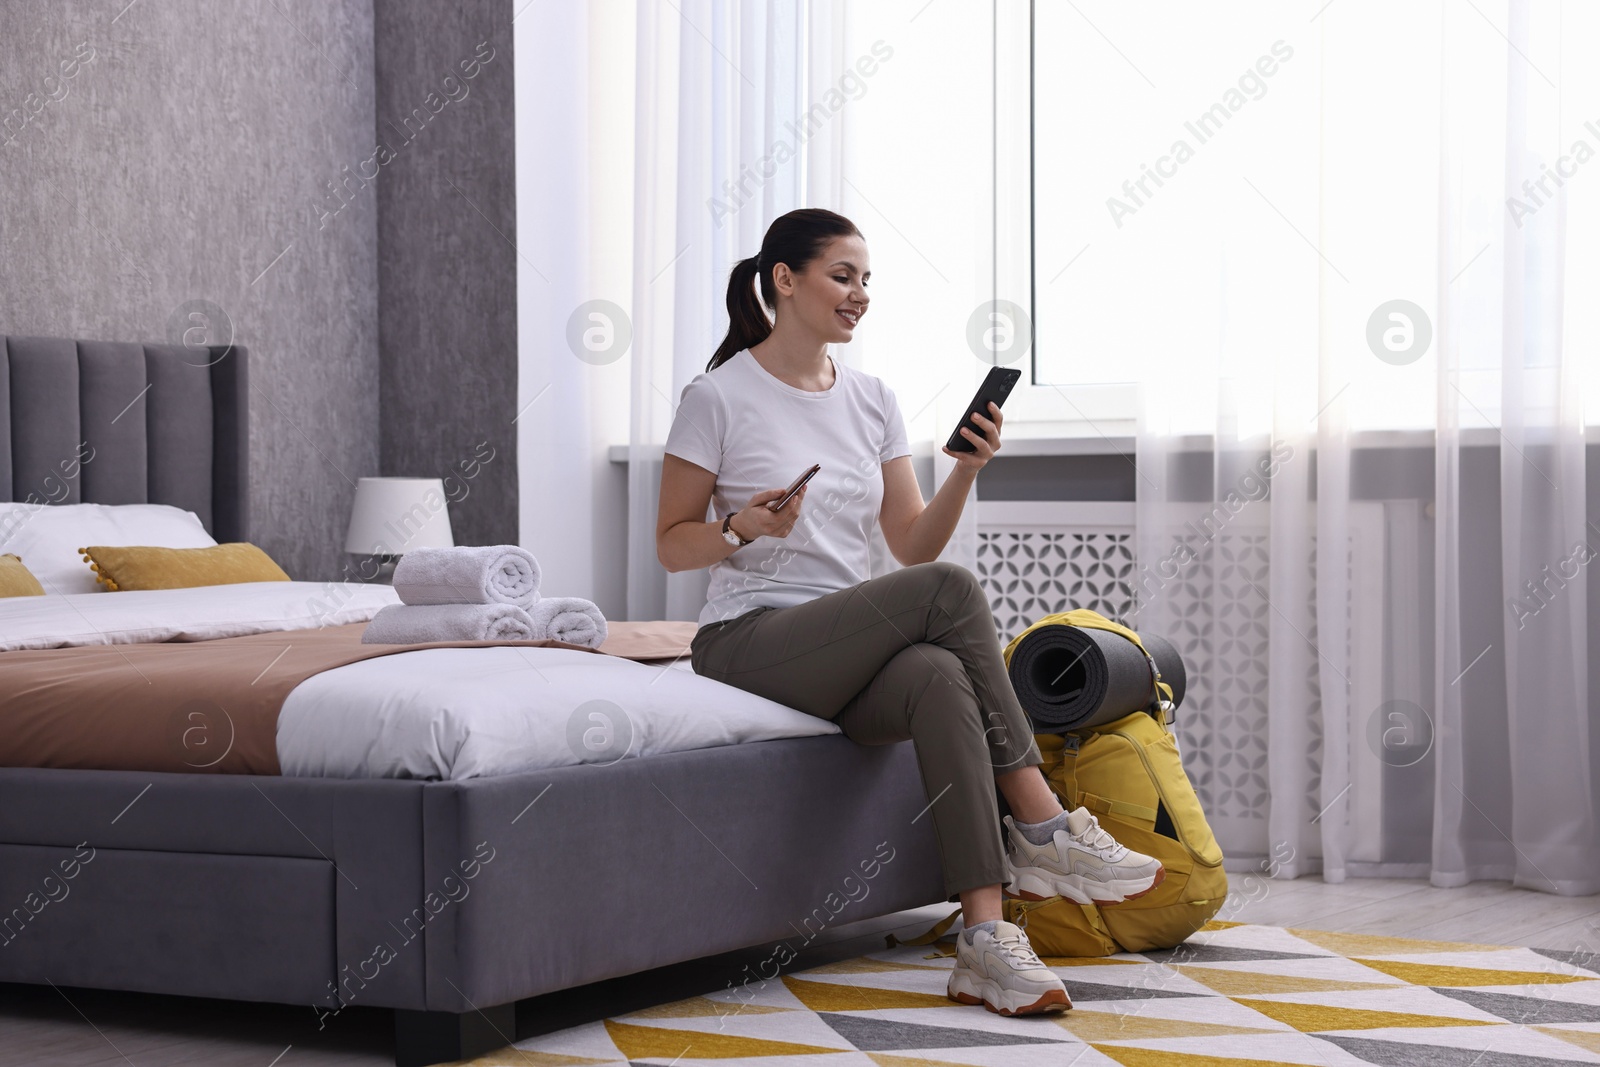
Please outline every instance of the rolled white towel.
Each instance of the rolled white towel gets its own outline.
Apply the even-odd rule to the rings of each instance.
[[[407,644],[443,641],[468,641],[483,640],[526,641],[540,638],[527,612],[518,606],[507,604],[473,604],[411,605],[387,605],[374,616],[362,635],[362,643]]]
[[[422,548],[404,554],[396,566],[393,576],[393,586],[403,603],[410,605],[476,604],[512,604],[526,609],[538,601],[541,576],[539,564],[531,553],[515,545],[441,548]]]
[[[528,610],[536,637],[560,640],[596,649],[605,641],[607,634],[606,620],[597,605],[586,599],[574,597],[544,597]]]

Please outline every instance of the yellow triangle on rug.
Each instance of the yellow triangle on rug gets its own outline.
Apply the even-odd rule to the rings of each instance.
[[[438,1067],[584,1067],[584,1065],[613,1064],[618,1061],[552,1053],[520,1050],[512,1045],[503,1049],[469,1061],[459,1061],[455,1064],[443,1064]]]
[[[1500,946],[1434,941],[1361,934],[1355,934],[1287,928],[1287,932],[1310,943],[1345,956],[1372,956],[1442,952],[1491,951],[1505,948]]]
[[[1132,1041],[1171,1038],[1212,1037],[1281,1032],[1269,1029],[1233,1026],[1162,1018],[1139,1014],[1110,1012],[1076,1009],[1055,1017],[1056,1023],[1086,1043]]]
[[[1495,1025],[1501,1024],[1481,1020],[1373,1010],[1280,1001],[1271,1001],[1232,997],[1235,1002],[1306,1033],[1407,1027],[1422,1027],[1426,1028]]]
[[[1550,984],[1597,981],[1588,975],[1564,975],[1547,972],[1501,970],[1351,957],[1355,962],[1415,985],[1457,987]]]
[[[1229,996],[1397,988],[1393,983],[1341,981],[1246,970],[1232,967],[1179,965],[1176,969],[1185,977],[1198,982],[1221,994]]]
[[[1566,1041],[1590,1052],[1600,1053],[1600,1032],[1572,1030],[1554,1026],[1536,1026],[1532,1028],[1545,1034],[1553,1036]]]
[[[920,1057],[896,1055],[881,1053],[868,1053],[868,1058],[880,1067],[967,1067],[967,1065],[952,1061],[936,1060]]]
[[[809,981],[792,976],[784,976],[783,983],[809,1010],[820,1012],[841,1012],[878,1010],[898,1008],[949,1008],[955,1003],[945,995],[824,982]]]
[[[717,1017],[746,1014],[762,1014],[797,1010],[790,1008],[746,1003],[742,1001],[717,1001],[705,996],[697,996],[667,1004],[644,1008],[618,1017],[625,1019],[644,1019],[681,1018],[710,1016]]]
[[[1192,1054],[1153,1049],[1142,1049],[1125,1046],[1093,1044],[1092,1048],[1125,1067],[1284,1067],[1283,1061],[1243,1059],[1202,1054]]]
[[[653,1057],[705,1059],[711,1058],[764,1057],[836,1053],[851,1050],[843,1048],[819,1046],[734,1035],[633,1025],[608,1019],[604,1022],[607,1033],[625,1057],[631,1060]]]

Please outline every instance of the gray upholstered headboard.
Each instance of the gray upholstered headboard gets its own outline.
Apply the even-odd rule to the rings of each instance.
[[[248,379],[246,351],[238,346],[204,348],[27,337],[0,338],[0,500],[49,503],[163,503],[194,511],[220,543],[248,539]]]

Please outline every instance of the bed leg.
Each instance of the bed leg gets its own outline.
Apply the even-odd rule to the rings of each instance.
[[[426,1067],[433,1064],[470,1059],[506,1046],[515,1036],[515,1003],[460,1014],[440,1011],[395,1010],[395,1067]]]

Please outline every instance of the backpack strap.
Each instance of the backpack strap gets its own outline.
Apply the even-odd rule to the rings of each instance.
[[[913,946],[923,946],[931,944],[936,941],[947,933],[961,914],[962,909],[958,908],[948,916],[938,922],[927,931],[913,938],[903,940],[896,937],[892,933],[886,935],[886,948],[893,948],[900,945]]]
[[[1109,931],[1097,906],[1092,903],[1080,904],[1056,896],[1038,901],[1031,901],[1023,899],[1008,899],[1007,903],[1014,905],[1017,910],[1017,925],[1026,932],[1029,915],[1038,908],[1058,903],[1071,903],[1079,909],[1092,929],[1108,941],[1121,947],[1115,938]]]
[[[1091,904],[1079,905],[1091,925],[1097,932],[1120,948],[1119,944],[1106,926],[1097,905]]]
[[[1152,823],[1156,821],[1158,813],[1155,809],[1124,801],[1105,798],[1090,793],[1079,791],[1078,798],[1082,806],[1099,815],[1113,815]]]

